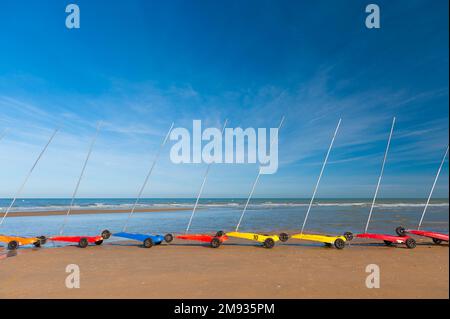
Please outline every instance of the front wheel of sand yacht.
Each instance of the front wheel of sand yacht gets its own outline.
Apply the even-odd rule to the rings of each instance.
[[[395,231],[396,231],[397,235],[402,237],[405,236],[406,236],[406,229],[404,227],[400,226],[398,227],[397,227]]]
[[[105,240],[109,239],[111,236],[111,232],[108,230],[103,230],[101,234],[102,238]]]
[[[46,244],[47,242],[47,237],[43,236],[40,236],[36,238],[40,239],[39,240],[39,242],[41,246]]]
[[[352,232],[346,232],[342,235],[347,239],[345,240],[349,241],[353,240],[354,237]]]
[[[335,240],[334,244],[337,249],[341,249],[345,248],[345,241],[343,239],[339,238]]]
[[[434,243],[434,244],[438,245],[442,243],[442,240],[436,238],[432,238],[432,240]]]
[[[164,239],[166,243],[170,243],[172,242],[174,238],[172,234],[168,233],[170,234],[166,234],[164,237]]]
[[[9,242],[7,248],[8,246],[8,250],[15,250],[19,247],[19,243],[16,241],[14,240]]]
[[[289,235],[286,233],[280,233],[279,236],[280,241],[283,242],[287,242],[289,238]]]
[[[95,242],[95,246],[96,244],[97,246],[102,245],[103,241],[104,240],[99,240]]]

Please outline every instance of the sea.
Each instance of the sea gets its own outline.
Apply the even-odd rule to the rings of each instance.
[[[301,230],[310,199],[257,198],[252,199],[242,220],[239,230],[243,232],[277,233],[283,231],[291,233]],[[305,226],[305,232],[316,232],[326,234],[341,234],[347,231],[356,233],[363,232],[368,218],[372,199],[339,199],[325,198],[315,200]],[[138,209],[147,209],[170,208],[176,210],[165,212],[136,213],[129,219],[127,231],[131,232],[152,234],[185,233],[195,201],[195,198],[144,198],[139,201]],[[220,230],[227,231],[234,231],[245,205],[246,199],[236,198],[207,198],[200,201],[189,231],[193,233],[214,233]],[[417,227],[427,199],[378,199],[374,208],[368,232],[394,233],[397,226],[412,228]],[[129,213],[70,215],[67,219],[64,229],[64,235],[96,235],[105,229],[115,232],[122,231],[128,217]],[[58,234],[64,221],[64,216],[28,216],[26,217],[6,217],[0,228],[0,234],[27,236],[49,236]],[[17,212],[29,212],[67,210],[70,204],[70,198],[26,198],[17,200],[11,211],[10,216]],[[427,210],[422,227],[424,229],[448,233],[449,223],[449,199],[433,199]],[[76,199],[73,209],[86,209],[90,210],[101,209],[131,209],[135,199],[131,198],[86,198]],[[0,213],[5,211],[12,201],[4,197],[0,202]]]

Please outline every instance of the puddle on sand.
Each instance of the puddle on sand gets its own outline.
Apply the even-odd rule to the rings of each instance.
[[[20,254],[27,253],[32,253],[41,251],[43,249],[55,249],[67,246],[71,246],[73,245],[62,244],[58,244],[52,243],[54,244],[48,244],[44,247],[38,248],[31,245],[23,246],[20,247],[16,250],[8,250],[4,247],[0,247],[0,260],[5,259],[10,257],[14,257]]]
[[[0,260],[5,259],[10,257],[14,257],[18,255],[18,251],[16,250],[11,251],[9,250],[3,249],[5,250],[0,250]]]
[[[20,254],[24,253],[28,253],[40,251],[42,248],[31,247],[27,247],[21,246],[23,247],[20,247],[16,250],[8,250],[5,248],[1,248],[0,246],[0,260],[5,259],[10,257],[14,257]]]

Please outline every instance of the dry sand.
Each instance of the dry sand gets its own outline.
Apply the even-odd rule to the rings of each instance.
[[[16,212],[10,212],[7,217],[17,217],[50,216],[66,215],[68,210],[57,210],[55,211],[38,211]],[[129,213],[131,209],[84,209],[80,210],[71,210],[70,214],[73,215],[102,214],[121,213]],[[181,207],[175,208],[157,208],[135,209],[135,213],[143,213],[166,212],[171,212],[189,210],[193,208]],[[4,213],[0,213],[0,218],[3,217]]]
[[[285,244],[281,244],[270,250],[258,247],[247,241],[236,241],[232,239],[217,250],[198,243],[177,240],[169,245],[164,244],[148,249],[142,248],[135,242],[106,243],[102,246],[93,246],[83,249],[73,246],[55,248],[31,249],[22,248],[8,258],[6,251],[0,249],[0,298],[449,298],[449,254],[448,245],[437,246],[423,242],[414,250],[398,247],[387,247],[382,245],[355,242],[341,251],[307,243],[291,241]],[[66,289],[65,280],[68,275],[65,271],[68,264],[78,264],[81,272],[81,289]],[[378,264],[381,272],[381,287],[377,289],[367,289],[365,283],[367,275],[365,271],[367,264]]]

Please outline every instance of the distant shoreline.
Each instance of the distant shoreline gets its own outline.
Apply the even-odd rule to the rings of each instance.
[[[10,212],[7,217],[25,217],[48,216],[56,216],[65,215],[67,212],[67,210],[58,210],[54,211],[44,211]],[[129,213],[130,209],[77,209],[70,212],[71,215],[78,215],[101,214]],[[177,208],[142,208],[134,210],[137,213],[146,213],[167,212],[184,211],[189,210],[192,208],[184,207]],[[0,217],[4,217],[4,213],[0,213]]]
[[[65,215],[70,205],[70,199],[33,199],[30,198],[18,200],[8,216],[16,217],[51,216]],[[133,205],[134,201],[120,198],[111,199],[105,198],[95,198],[89,199],[79,198],[73,207],[72,214],[77,215],[87,215],[121,213],[128,213]],[[148,199],[142,198],[136,210],[139,213],[167,212],[184,211],[192,209],[195,202],[195,198],[163,199]],[[254,198],[250,204],[253,207],[273,209],[271,208],[306,207],[309,205],[309,199]],[[314,206],[333,207],[369,207],[372,200],[366,199],[345,199],[319,198],[314,202]],[[416,199],[378,199],[375,207],[388,209],[405,207],[420,208],[424,207],[426,200]],[[237,208],[241,209],[245,203],[245,199],[219,199],[205,198],[200,200],[199,205],[202,209],[217,208]],[[430,202],[430,206],[437,206],[448,207],[449,203],[448,199],[434,199]],[[0,218],[2,217],[10,203],[9,199],[2,198],[0,201]]]
[[[156,201],[163,200],[167,201],[188,200],[196,200],[196,197],[142,197],[141,201]],[[295,200],[306,201],[310,200],[310,197],[253,197],[252,200]],[[350,200],[365,200],[370,201],[374,198],[368,197],[316,197],[317,200],[335,200],[339,201]],[[76,200],[127,200],[134,201],[136,197],[80,197]],[[428,197],[380,197],[376,200],[385,201],[403,200],[410,201],[416,200],[421,201],[426,201]],[[18,201],[23,200],[71,200],[71,197],[21,197],[16,200]],[[218,200],[222,201],[239,200],[247,201],[247,197],[202,197],[201,200]],[[436,197],[431,199],[431,201],[449,201],[450,197]],[[12,201],[12,197],[2,197],[0,200]]]

